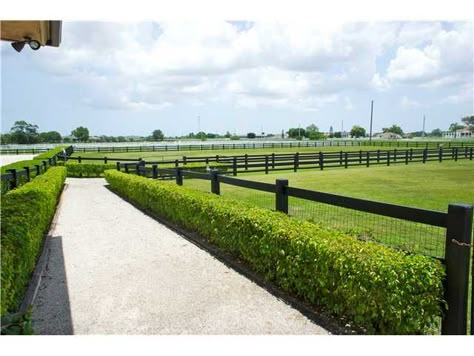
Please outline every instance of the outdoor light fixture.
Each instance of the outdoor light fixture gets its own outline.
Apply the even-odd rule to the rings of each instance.
[[[20,41],[14,42],[11,44],[14,49],[18,52],[21,52],[23,49],[26,43],[28,43],[31,49],[34,50],[38,50],[41,46],[39,42],[40,41],[30,39],[29,37],[25,37],[24,41]]]

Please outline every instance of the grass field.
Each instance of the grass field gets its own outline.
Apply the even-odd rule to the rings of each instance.
[[[244,179],[272,183],[278,178],[288,179],[291,186],[384,202],[433,210],[446,211],[449,203],[459,203],[474,204],[474,161],[446,162],[441,163],[435,162],[401,165],[369,167],[356,167],[348,169],[308,170],[295,173],[290,171],[261,174],[242,174],[237,177]],[[290,197],[289,202],[289,214],[299,218],[317,222],[329,227],[345,230],[362,238],[371,239],[384,243],[440,257],[444,256],[444,243],[445,229],[380,216],[327,205]],[[274,194],[221,184],[221,196],[244,200],[262,207],[274,209]],[[210,191],[210,181],[186,179],[183,185],[205,191]]]
[[[141,158],[147,161],[157,161],[181,159],[184,156],[190,157],[203,156],[227,156],[251,154],[261,154],[282,153],[294,153],[298,152],[302,153],[319,152],[336,152],[345,151],[374,150],[381,149],[385,150],[391,148],[386,146],[364,146],[359,147],[315,147],[287,148],[244,149],[206,150],[176,151],[142,152],[123,152],[117,153],[89,152],[76,152],[71,156],[75,157],[82,156],[80,157],[102,158],[106,156],[110,158],[127,158],[136,159]],[[95,162],[100,163],[100,161]]]

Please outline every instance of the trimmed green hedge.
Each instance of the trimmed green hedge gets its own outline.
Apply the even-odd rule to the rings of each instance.
[[[52,167],[47,172],[22,186],[9,192],[2,197],[1,216],[1,311],[1,316],[8,312],[16,311],[22,299],[29,282],[42,246],[44,236],[48,229],[55,212],[57,202],[65,180],[66,172],[65,167]]]
[[[365,329],[367,333],[388,334],[415,334],[432,332],[440,318],[443,292],[442,281],[444,277],[444,268],[439,261],[420,255],[411,255],[369,242],[364,242],[341,232],[327,230],[319,225],[295,219],[284,214],[256,207],[247,203],[164,183],[111,170],[105,172],[105,177],[113,190],[154,214],[191,231],[195,231],[223,249],[240,255],[255,270],[278,284],[284,289],[322,308],[335,316],[344,317],[354,325]]]
[[[107,170],[116,168],[116,163],[107,164],[85,163],[77,163],[72,161],[68,161],[64,164],[62,161],[60,164],[65,166],[67,170],[67,176],[70,177],[104,177],[104,171]]]

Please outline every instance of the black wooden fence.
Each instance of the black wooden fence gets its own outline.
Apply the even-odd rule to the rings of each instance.
[[[180,167],[168,169],[161,169],[155,164],[151,168],[139,163],[134,164],[117,162],[117,169],[151,178],[164,178],[175,179],[178,185],[183,185],[183,177],[209,180],[212,194],[220,194],[220,184],[226,184],[275,194],[275,210],[288,214],[289,197],[293,197],[355,210],[368,213],[439,227],[446,229],[445,240],[445,254],[441,261],[446,265],[445,294],[445,299],[449,307],[444,313],[442,321],[441,334],[451,334],[466,335],[467,331],[469,278],[472,242],[473,212],[473,205],[449,204],[447,212],[433,211],[378,202],[338,195],[290,187],[288,180],[277,179],[275,184],[243,180],[222,175],[216,170],[206,173],[187,171]],[[474,335],[474,308],[472,308],[470,333]]]
[[[250,154],[230,156],[217,155],[213,156],[189,157],[184,156],[180,159],[157,161],[144,161],[140,158],[134,159],[129,159],[106,157],[101,158],[81,157],[66,157],[79,163],[90,161],[103,161],[105,165],[110,162],[142,162],[146,165],[166,165],[183,166],[200,163],[204,166],[214,163],[219,163],[218,166],[230,172],[235,176],[240,173],[263,172],[267,174],[271,171],[286,170],[292,170],[296,172],[302,169],[322,169],[340,167],[348,168],[355,166],[365,166],[403,164],[418,162],[425,163],[431,161],[442,162],[448,160],[458,161],[462,159],[473,160],[474,152],[474,147],[456,147],[446,148],[440,147],[436,149],[396,149],[390,150],[354,151],[295,153],[274,153],[265,155],[259,154]]]
[[[63,160],[67,158],[73,151],[72,145],[64,149],[65,154],[57,154],[52,157],[39,161],[36,164],[23,167],[23,169],[7,169],[5,173],[0,175],[1,187],[1,194],[4,194],[10,190],[14,189],[23,184],[29,182],[33,178],[44,173],[52,166],[56,166],[58,160]]]

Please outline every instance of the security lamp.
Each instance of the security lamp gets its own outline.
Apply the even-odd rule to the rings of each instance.
[[[41,46],[41,44],[36,40],[32,40],[28,37],[25,37],[24,41],[20,41],[14,42],[13,41],[12,46],[17,52],[21,52],[23,49],[26,43],[28,43],[31,49],[34,50],[38,50]]]

